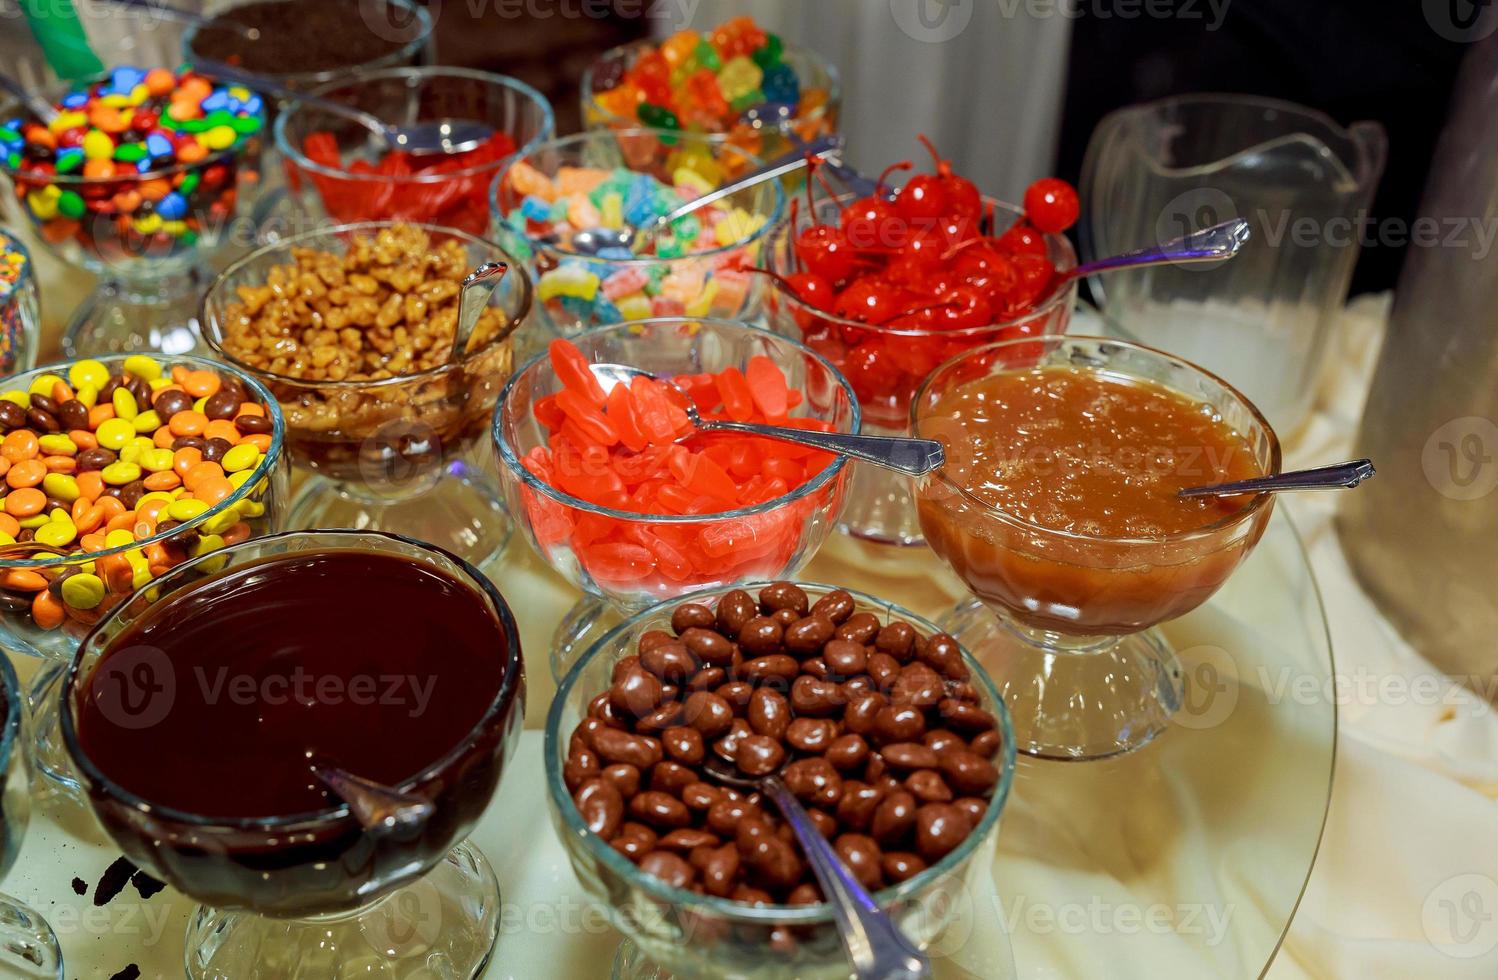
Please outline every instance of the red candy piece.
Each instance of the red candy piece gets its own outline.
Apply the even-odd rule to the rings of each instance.
[[[690,399],[704,418],[776,423],[830,432],[831,423],[788,415],[804,399],[770,358],[761,355],[717,373],[677,376],[671,385],[642,376],[603,392],[581,351],[568,341],[556,340],[549,346],[550,361],[563,389],[537,400],[532,411],[548,433],[548,445],[531,450],[522,461],[527,470],[546,484],[588,503],[642,515],[646,520],[634,521],[577,510],[525,487],[521,493],[537,542],[544,551],[566,546],[593,581],[614,588],[645,589],[664,596],[732,578],[771,577],[782,574],[797,553],[801,529],[812,511],[826,507],[836,485],[763,514],[683,525],[648,521],[649,515],[709,515],[749,508],[776,500],[823,471],[834,456],[816,449],[728,432],[694,433],[684,408]]]
[[[497,131],[483,143],[468,152],[450,155],[417,157],[398,151],[386,154],[376,165],[360,159],[346,164],[332,133],[318,132],[310,134],[303,140],[303,151],[309,161],[328,168],[377,179],[357,179],[299,170],[290,159],[286,164],[288,181],[294,189],[300,189],[304,178],[312,183],[328,215],[338,221],[401,220],[455,227],[478,235],[488,232],[488,191],[495,165],[516,151],[516,143],[509,134]]]

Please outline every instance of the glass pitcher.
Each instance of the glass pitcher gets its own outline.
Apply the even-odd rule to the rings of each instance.
[[[1309,409],[1330,325],[1346,298],[1353,267],[1370,226],[1367,210],[1385,162],[1387,140],[1381,125],[1362,121],[1344,129],[1323,114],[1290,103],[1248,96],[1202,94],[1177,97],[1121,109],[1106,117],[1092,135],[1084,161],[1081,196],[1085,208],[1080,233],[1084,262],[1164,242],[1205,226],[1240,217],[1250,222],[1253,237],[1229,264],[1161,266],[1113,273],[1090,284],[1108,322],[1125,336],[1186,358],[1222,376],[1254,401],[1282,436],[1290,435]]]

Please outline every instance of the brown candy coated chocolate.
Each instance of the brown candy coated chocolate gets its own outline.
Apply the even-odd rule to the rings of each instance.
[[[608,840],[616,836],[622,821],[624,810],[623,798],[615,787],[602,778],[594,778],[583,783],[574,795],[574,802],[588,830]]]
[[[972,832],[972,825],[963,809],[948,803],[931,803],[920,807],[916,814],[915,840],[918,853],[929,862],[939,860],[962,842]]]
[[[692,628],[712,629],[716,624],[715,614],[705,605],[690,602],[678,605],[671,616],[671,625],[674,632],[680,635]]]
[[[640,869],[675,887],[684,888],[696,878],[696,871],[687,861],[678,855],[664,850],[656,850],[643,858],[639,863]]]
[[[759,594],[759,605],[768,613],[783,609],[790,609],[804,616],[809,608],[809,597],[799,586],[788,582],[777,582],[764,587]]]
[[[719,629],[729,637],[736,637],[744,624],[759,614],[758,606],[752,597],[744,590],[736,589],[727,593],[719,600],[716,610],[716,622]]]

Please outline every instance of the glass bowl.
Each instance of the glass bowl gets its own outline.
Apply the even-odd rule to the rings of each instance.
[[[264,408],[271,425],[268,444],[258,465],[226,497],[203,512],[132,542],[99,550],[25,558],[0,556],[0,647],[61,663],[70,657],[83,636],[110,609],[148,581],[197,554],[215,550],[226,544],[278,530],[290,477],[284,449],[286,429],[282,413],[268,390],[254,376],[222,363],[194,357],[157,358],[161,364],[232,376]],[[99,562],[109,562],[114,571],[97,575],[109,583],[102,600],[93,608],[77,608],[51,590],[61,577],[100,571]],[[61,362],[0,380],[0,392],[28,393],[42,379],[66,379],[74,362]],[[96,357],[113,375],[119,372],[130,355],[117,354]],[[43,595],[54,598],[39,617],[35,611],[37,599]]]
[[[188,26],[182,37],[182,58],[189,63],[201,64],[207,69],[216,63],[225,63],[272,77],[279,82],[300,90],[307,90],[369,71],[414,64],[420,61],[431,41],[434,25],[432,14],[425,7],[410,0],[358,0],[347,6],[357,13],[357,20],[347,25],[351,30],[374,34],[387,43],[388,51],[350,63],[343,54],[340,60],[318,68],[307,67],[287,68],[285,46],[277,46],[274,57],[262,63],[253,54],[247,59],[248,48],[237,52],[226,50],[222,57],[209,57],[211,39],[202,37],[203,32],[213,30],[213,20],[202,26]],[[204,14],[215,19],[229,14],[237,8],[266,5],[258,0],[211,0],[205,6]],[[262,40],[245,39],[245,45],[264,44]],[[232,44],[239,36],[231,30],[227,39]],[[297,0],[282,0],[290,9],[297,5]],[[340,31],[339,36],[347,39],[348,34]]]
[[[572,732],[589,714],[589,701],[611,686],[615,663],[636,650],[640,637],[649,630],[670,630],[672,601],[639,612],[606,634],[582,655],[560,683],[548,713],[544,749],[552,821],[583,887],[605,906],[611,921],[653,963],[623,976],[656,977],[655,967],[678,976],[786,977],[834,977],[845,980],[851,973],[828,905],[756,906],[678,889],[645,872],[587,828],[568,791],[563,772]],[[964,648],[963,655],[982,706],[997,718],[1001,735],[1000,777],[979,825],[956,849],[921,873],[874,896],[911,939],[924,946],[935,940],[959,907],[958,897],[991,865],[1002,810],[1013,780],[1016,758],[1012,726],[1004,702],[982,668]],[[861,592],[852,592],[857,611],[874,613],[882,621],[902,618],[927,635],[941,631],[937,626],[902,608]],[[718,588],[681,597],[711,605],[730,588]],[[836,586],[798,583],[813,601]],[[637,959],[622,949],[618,962]]]
[[[634,513],[591,504],[550,485],[527,469],[522,458],[546,441],[546,430],[533,418],[534,402],[560,388],[548,357],[541,355],[526,364],[508,383],[494,415],[493,434],[506,501],[528,542],[552,567],[587,594],[558,629],[552,669],[560,678],[582,637],[601,625],[610,608],[632,610],[698,589],[791,575],[809,560],[830,533],[847,495],[848,460],[838,457],[815,477],[788,493],[755,507],[702,515]],[[573,342],[592,360],[630,365],[665,376],[716,371],[743,365],[754,355],[768,355],[785,373],[790,386],[804,391],[804,401],[791,414],[832,422],[839,431],[858,432],[860,414],[847,383],[823,358],[797,342],[745,324],[724,321],[659,318],[606,327],[576,336]],[[606,535],[618,539],[637,560],[622,572],[599,544]]]
[[[569,335],[591,327],[652,316],[710,316],[725,319],[751,319],[757,310],[759,285],[745,267],[757,264],[763,246],[784,208],[784,193],[775,180],[741,191],[727,199],[726,205],[750,216],[743,235],[727,243],[673,257],[602,258],[573,251],[566,231],[555,245],[537,239],[553,230],[551,220],[528,221],[521,208],[537,206],[535,172],[552,181],[566,168],[598,168],[647,175],[672,186],[681,167],[692,171],[702,183],[690,193],[720,185],[761,163],[757,157],[703,136],[637,128],[584,133],[548,142],[510,159],[495,180],[490,196],[499,238],[517,254],[528,257],[544,319],[553,333]],[[603,187],[593,193],[602,200]],[[682,222],[701,218],[700,212]]]
[[[401,533],[437,544],[478,565],[488,560],[504,546],[509,525],[493,487],[474,478],[462,455],[480,443],[499,392],[513,370],[513,335],[531,313],[531,283],[520,263],[491,241],[454,229],[416,224],[437,243],[455,241],[463,246],[470,267],[502,261],[511,267],[487,302],[502,322],[491,337],[472,346],[457,362],[378,380],[306,380],[245,362],[234,338],[247,319],[244,298],[258,296],[281,267],[289,265],[306,249],[343,256],[351,245],[405,223],[382,221],[343,225],[299,235],[257,249],[227,267],[203,297],[200,318],[206,341],[219,357],[261,380],[279,401],[286,418],[286,445],[294,461],[317,477],[304,483],[290,508],[290,527],[365,527]]]
[[[963,351],[992,342],[1018,337],[1062,334],[1066,329],[1076,302],[1078,283],[1074,280],[1025,315],[981,327],[938,331],[876,326],[832,315],[805,303],[772,278],[764,299],[765,320],[772,329],[801,339],[836,366],[848,378],[858,396],[868,433],[888,435],[907,435],[910,404],[918,386],[937,365]],[[905,478],[870,465],[855,465],[853,501],[844,513],[841,529],[857,537],[885,544],[918,545],[923,542]],[[783,221],[770,242],[768,268],[783,278],[797,271],[793,245],[794,235],[810,221],[803,208],[795,227]],[[1049,259],[1060,272],[1077,265],[1075,250],[1065,235],[1044,235]],[[817,199],[816,220],[836,225],[842,208],[855,199],[849,194],[834,199]],[[1022,215],[1021,208],[985,197],[984,202],[1004,228],[989,229],[995,237]]]
[[[35,364],[40,337],[40,306],[39,293],[29,253],[17,237],[0,229],[0,375],[8,375],[31,368]]]
[[[181,566],[111,612],[86,639],[68,668],[62,694],[64,740],[103,829],[131,860],[203,905],[190,925],[186,959],[189,977],[291,975],[315,962],[320,978],[366,976],[372,962],[405,976],[429,955],[457,964],[483,964],[497,935],[499,894],[492,872],[478,851],[460,845],[488,805],[517,746],[524,715],[524,673],[518,629],[506,602],[485,576],[468,563],[424,543],[371,531],[297,531],[256,539]],[[495,617],[496,643],[509,653],[495,697],[465,740],[394,789],[425,798],[434,806],[429,817],[410,827],[357,820],[347,804],[300,814],[253,818],[210,817],[153,804],[119,785],[90,758],[78,736],[79,705],[92,689],[84,682],[116,656],[131,658],[112,667],[126,688],[110,711],[131,713],[120,725],[142,723],[172,709],[172,691],[197,680],[176,678],[170,660],[137,646],[112,651],[109,644],[142,618],[227,570],[270,558],[331,549],[377,552],[429,564],[482,596]],[[440,931],[422,917],[441,916]]]
[[[792,136],[803,142],[837,131],[842,98],[841,83],[836,67],[819,53],[793,44],[784,45],[782,61],[797,70],[802,96],[795,116],[759,112],[749,118],[741,118],[725,129],[719,124],[710,130],[698,123],[683,127],[690,131],[706,131],[710,137],[768,161],[797,148]],[[643,40],[616,47],[604,53],[585,70],[580,82],[582,117],[586,130],[625,129],[642,125],[635,112],[631,94],[618,85],[624,74],[645,53],[658,46],[656,42]]]
[[[198,346],[192,323],[197,291],[211,278],[202,265],[232,229],[246,197],[259,181],[264,109],[252,118],[256,129],[228,149],[208,152],[202,159],[141,171],[136,164],[118,163],[114,174],[85,176],[82,168],[63,174],[17,165],[0,167],[10,183],[20,211],[30,222],[38,239],[63,261],[100,276],[100,283],[80,305],[66,329],[61,346],[68,357],[118,351],[157,350],[172,354],[191,352]],[[37,122],[23,105],[13,101],[0,109],[0,120],[19,120],[22,127]],[[68,85],[41,95],[55,104],[75,88]]]
[[[0,653],[0,879],[4,878],[16,861],[29,821],[31,804],[29,782],[25,762],[23,724],[26,700],[13,667],[5,654]],[[63,971],[61,951],[55,934],[37,912],[0,894],[0,967],[7,976],[30,980],[62,980]]]
[[[1181,702],[1181,670],[1174,654],[1153,627],[1191,611],[1211,597],[1259,541],[1273,510],[1273,494],[1259,494],[1239,511],[1197,530],[1155,538],[1098,537],[1046,528],[988,505],[953,480],[949,471],[958,458],[949,453],[949,467],[916,481],[917,513],[928,543],[995,616],[971,623],[961,639],[982,656],[989,646],[1002,646],[993,672],[1014,712],[1023,751],[1027,740],[1034,755],[1087,759],[1139,747],[1161,731]],[[1282,455],[1274,431],[1252,403],[1221,379],[1179,358],[1131,343],[1098,338],[1064,336],[1005,341],[967,351],[938,368],[917,391],[910,413],[914,435],[941,439],[944,432],[929,410],[945,393],[967,382],[1006,371],[1061,365],[1105,373],[1109,378],[1156,382],[1212,408],[1251,443],[1261,473],[1278,473]]]
[[[403,220],[451,227],[480,236],[489,231],[488,190],[503,161],[518,150],[524,154],[554,135],[553,108],[539,92],[514,78],[457,67],[388,68],[318,88],[316,94],[370,113],[387,122],[401,124],[434,119],[474,120],[492,125],[497,136],[491,144],[446,160],[440,157],[417,158],[427,172],[409,173],[409,166],[378,166],[388,153],[365,127],[305,102],[281,110],[274,124],[276,146],[285,163],[288,185],[300,208],[309,215],[336,223],[372,220]]]

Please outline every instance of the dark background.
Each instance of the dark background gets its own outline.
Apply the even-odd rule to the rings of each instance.
[[[1099,18],[1084,12],[1074,23],[1062,128],[1056,163],[1056,175],[1076,181],[1089,135],[1104,114],[1126,105],[1189,92],[1236,92],[1278,97],[1323,111],[1342,124],[1367,119],[1380,121],[1388,131],[1390,154],[1373,209],[1375,219],[1413,219],[1464,44],[1443,39],[1430,27],[1420,0],[1231,0],[1218,31],[1202,32],[1199,22],[1174,18]],[[481,23],[451,16],[438,19],[438,43],[444,61],[515,75],[540,88],[553,101],[562,133],[578,128],[577,81],[584,68],[603,50],[639,36],[648,23],[640,18],[550,18],[542,22],[500,15],[491,7]],[[1383,246],[1363,249],[1352,287],[1354,292],[1392,288],[1404,249]],[[815,48],[815,37],[799,40]]]

